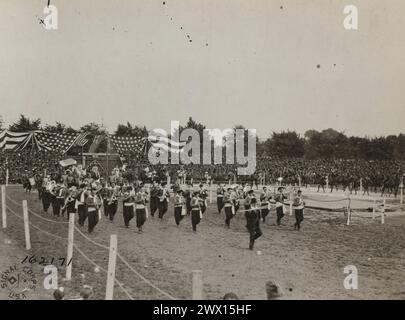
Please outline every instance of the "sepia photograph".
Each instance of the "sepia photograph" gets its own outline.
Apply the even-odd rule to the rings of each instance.
[[[200,315],[248,315],[255,311],[255,300],[405,300],[405,215],[404,192],[405,164],[405,2],[401,0],[87,0],[0,0],[0,174],[1,196],[0,259],[0,300],[147,300],[149,317],[196,317]]]

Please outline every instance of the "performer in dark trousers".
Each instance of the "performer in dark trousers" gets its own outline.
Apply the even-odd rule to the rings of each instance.
[[[147,202],[147,194],[140,188],[136,191],[135,197],[136,217],[136,224],[139,232],[142,232],[142,228],[147,218],[147,214],[146,210],[147,210],[146,206]]]
[[[200,204],[198,196],[199,192],[195,192],[191,200],[191,208],[192,206],[191,213],[191,219],[193,232],[196,232],[197,230],[197,226],[200,222],[202,217],[202,214],[200,208]]]
[[[123,211],[124,223],[127,228],[129,227],[129,221],[133,219],[134,215],[135,195],[133,190],[132,187],[127,187],[125,192],[123,196]]]
[[[96,188],[92,188],[91,192],[87,197],[85,201],[86,210],[88,219],[88,233],[92,233],[99,220],[99,211],[101,207],[102,203],[102,201],[97,194],[97,190]]]
[[[250,240],[249,245],[249,249],[253,251],[255,240],[258,239],[262,234],[262,232],[260,228],[260,211],[257,207],[257,202],[256,198],[252,198],[250,201],[250,210],[246,211],[245,217],[246,217],[247,224],[247,228],[249,232],[249,238]]]
[[[223,201],[225,190],[224,186],[221,184],[220,183],[217,189],[217,203],[218,213],[222,213],[221,212],[224,207],[224,201]]]
[[[278,227],[281,223],[281,220],[284,216],[284,211],[285,209],[284,204],[284,200],[288,197],[283,194],[283,187],[279,187],[278,189],[278,193],[275,197],[276,204],[277,222]]]
[[[305,205],[305,203],[302,197],[302,191],[300,190],[298,190],[297,195],[294,200],[293,204],[294,208],[296,221],[294,225],[294,230],[300,230],[301,222],[302,222],[304,218],[303,213]]]
[[[45,185],[44,190],[42,194],[42,199],[43,209],[44,213],[48,213],[48,210],[50,206],[51,202],[51,195],[50,193],[53,187],[53,186],[52,182],[47,180],[47,181],[44,182]]]
[[[185,213],[185,209],[184,207],[185,201],[183,196],[183,192],[182,190],[178,190],[174,200],[174,216],[177,227],[179,226],[180,222],[184,217]]]
[[[156,211],[157,209],[158,211],[159,196],[158,198],[159,189],[155,181],[154,181],[151,187],[150,192],[150,213],[153,218]]]
[[[118,207],[119,188],[120,187],[114,187],[111,196],[108,201],[108,206],[107,206],[109,218],[110,221],[112,222],[117,211]]]
[[[70,213],[76,213],[75,205],[76,201],[75,197],[76,195],[76,187],[71,187],[68,192],[67,196],[65,200],[65,204],[63,208],[62,209],[62,213],[63,215],[66,211],[68,221]]]
[[[230,188],[228,188],[226,192],[224,194],[223,203],[224,201],[225,220],[225,227],[228,228],[230,227],[230,222],[232,218],[233,218],[235,214],[235,210],[233,200],[232,202],[231,195],[232,189]]]
[[[193,196],[193,185],[190,183],[188,186],[188,188],[185,193],[186,207],[187,216],[191,214],[191,208],[192,210],[191,204],[191,200]]]
[[[162,220],[165,213],[167,212],[168,208],[168,203],[170,195],[168,190],[166,187],[166,183],[162,183],[161,187],[159,190],[158,196],[159,198],[159,204],[158,208],[159,212],[159,219],[161,219]]]
[[[107,186],[107,183],[102,189],[100,193],[103,203],[103,208],[105,217],[108,217],[109,215],[109,207],[108,202],[109,204],[109,198],[111,198],[112,194],[113,191],[111,187]]]
[[[272,198],[271,194],[266,187],[263,187],[263,191],[260,197],[261,204],[260,202],[261,210],[261,218],[263,222],[264,222],[270,211],[270,201]]]
[[[200,188],[198,196],[199,198],[201,213],[204,214],[207,208],[207,204],[206,200],[208,195],[207,190],[202,186],[204,185],[200,184]]]
[[[78,222],[80,226],[84,226],[84,224],[87,218],[87,214],[85,202],[88,195],[88,192],[85,184],[81,184],[80,187],[78,194],[77,194],[75,207],[78,213],[79,218]]]

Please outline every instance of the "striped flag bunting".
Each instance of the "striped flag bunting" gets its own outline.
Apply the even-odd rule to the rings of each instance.
[[[33,135],[33,133],[31,132],[12,132],[7,130],[3,130],[5,131],[0,132],[0,150],[8,150],[15,151],[24,149],[26,145],[30,142]]]
[[[169,138],[164,136],[160,136],[150,135],[147,140],[151,143],[153,149],[157,150],[155,151],[165,150],[172,153],[180,153],[182,152],[184,147],[187,143],[188,142],[180,142],[172,140]]]

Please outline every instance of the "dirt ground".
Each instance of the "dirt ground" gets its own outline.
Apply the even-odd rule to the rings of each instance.
[[[265,281],[271,280],[279,284],[283,294],[281,299],[405,299],[405,215],[387,216],[382,226],[381,220],[354,214],[350,226],[346,226],[346,220],[342,212],[335,212],[306,209],[304,222],[301,231],[293,231],[294,219],[287,214],[281,227],[276,227],[274,208],[270,214],[270,219],[262,226],[263,236],[257,240],[254,251],[248,250],[248,235],[243,214],[236,215],[229,230],[224,228],[224,214],[218,214],[213,203],[204,215],[195,235],[191,230],[190,217],[186,216],[179,228],[175,227],[172,204],[161,222],[156,218],[149,218],[144,227],[144,234],[137,233],[134,219],[129,229],[124,228],[121,207],[117,213],[116,218],[112,224],[103,217],[90,238],[107,247],[110,234],[118,234],[118,250],[140,275],[151,281],[154,285],[175,298],[191,299],[191,270],[203,270],[204,299],[220,299],[226,292],[234,292],[242,299],[265,299]],[[104,299],[106,275],[103,271],[95,272],[94,266],[84,259],[75,250],[73,264],[73,281],[63,282],[65,267],[60,265],[60,285],[65,286],[67,298],[77,296],[81,286],[86,283],[94,287],[94,299]],[[0,231],[1,239],[8,237],[20,247],[12,249],[2,241],[0,245],[0,268],[7,266],[10,262],[23,260],[26,255],[24,238],[23,221],[8,212],[8,228]],[[118,260],[116,277],[134,299],[166,299],[164,295],[145,282]],[[32,249],[30,255],[59,258],[66,256],[67,240],[54,238],[31,227]],[[22,215],[21,200],[26,199],[31,210],[41,214],[41,207],[36,192],[26,195],[20,187],[8,187],[8,196],[18,202],[7,201],[7,206],[17,214]],[[107,269],[108,251],[91,243],[75,231],[75,244],[100,267]],[[67,238],[67,224],[46,222],[30,214],[30,222],[48,232]],[[342,271],[346,265],[355,265],[358,271],[358,290],[344,289],[343,282],[347,275]],[[128,299],[119,287],[115,286],[114,299]],[[66,219],[55,219],[49,214],[45,217],[63,223]],[[87,235],[86,228],[81,228],[83,232]]]

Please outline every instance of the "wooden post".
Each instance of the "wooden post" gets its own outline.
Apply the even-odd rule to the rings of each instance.
[[[298,176],[298,185],[300,190],[301,188],[302,185],[301,184],[301,176]]]
[[[117,255],[117,235],[111,235],[110,238],[110,242],[109,259],[107,276],[106,293],[106,300],[113,300],[113,294],[115,278],[116,257]]]
[[[6,186],[8,186],[9,182],[9,170],[7,167],[6,172]]]
[[[360,185],[359,190],[360,188],[360,193],[363,192],[363,187],[362,178],[360,178]]]
[[[169,189],[170,186],[171,178],[169,174],[167,176],[167,185]]]
[[[290,196],[289,211],[289,215],[292,216],[293,214],[293,192],[291,188],[290,192]]]
[[[203,288],[202,275],[202,271],[200,270],[193,270],[192,287],[192,299],[195,300],[202,300],[203,298]]]
[[[386,200],[384,197],[383,201],[383,205],[381,211],[381,224],[384,224],[385,222],[385,210]]]
[[[212,191],[213,184],[211,179],[210,186],[209,201],[210,205],[212,203],[213,199],[213,189]]]
[[[69,217],[68,236],[67,257],[66,261],[67,265],[66,270],[66,280],[70,281],[71,280],[72,268],[73,247],[74,241],[74,222],[75,214],[70,212]]]
[[[372,219],[374,220],[375,219],[376,211],[376,200],[374,197],[373,204],[373,212]]]
[[[403,202],[403,189],[404,187],[403,180],[400,185],[400,203],[402,206]]]
[[[7,227],[7,223],[6,218],[7,220],[6,209],[6,188],[5,186],[1,186],[1,194],[2,212],[2,227],[5,228]]]
[[[24,224],[25,236],[26,246],[26,250],[30,250],[31,248],[30,236],[29,221],[28,211],[27,202],[26,200],[23,200],[22,204],[23,206],[23,212]]]
[[[347,225],[350,225],[351,219],[350,220],[351,216],[351,200],[350,195],[348,199],[347,215]]]

